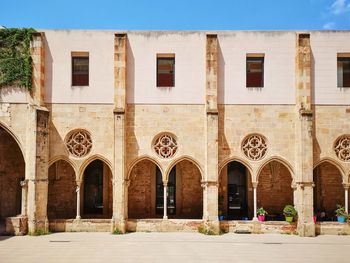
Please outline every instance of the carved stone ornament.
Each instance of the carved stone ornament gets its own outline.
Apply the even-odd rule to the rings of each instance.
[[[334,150],[338,158],[343,161],[349,162],[350,160],[350,135],[344,135],[337,139],[334,146]]]
[[[90,153],[92,146],[92,141],[90,133],[88,131],[78,129],[80,130],[74,130],[69,133],[66,137],[65,143],[68,150],[73,156],[78,157],[83,157]]]
[[[251,160],[256,161],[260,160],[264,158],[267,152],[267,148],[266,139],[262,136],[257,134],[254,134],[247,136],[244,140],[242,144],[242,150],[246,157],[247,157]]]
[[[174,136],[168,133],[164,133],[160,135],[154,140],[153,148],[158,156],[165,159],[170,158],[175,155],[176,152],[178,148],[176,138],[175,140]]]

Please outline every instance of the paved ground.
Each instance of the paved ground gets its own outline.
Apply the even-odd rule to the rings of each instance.
[[[259,235],[227,234],[220,236],[207,236],[196,233],[134,233],[123,235],[113,235],[106,233],[58,233],[45,236],[33,237],[29,236],[19,237],[0,237],[0,263],[21,262],[29,263],[54,262],[76,263],[103,262],[162,262],[169,263],[202,262],[291,262],[295,263],[304,262],[350,262],[350,236],[319,236],[315,238],[303,238],[287,235]]]

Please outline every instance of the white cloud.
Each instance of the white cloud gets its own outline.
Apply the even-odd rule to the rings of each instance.
[[[328,30],[334,29],[336,24],[334,22],[331,22],[327,23],[323,25],[323,29]]]
[[[335,14],[333,15],[338,15],[343,13],[350,12],[350,0],[335,0],[333,4],[331,6],[331,13]]]

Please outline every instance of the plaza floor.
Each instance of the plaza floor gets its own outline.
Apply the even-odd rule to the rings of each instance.
[[[301,238],[297,236],[285,235],[279,235],[227,234],[219,236],[207,236],[197,233],[133,233],[122,235],[114,235],[107,233],[56,233],[51,235],[32,237],[33,236],[13,237],[0,236],[0,263],[19,262],[34,263],[49,262],[81,263],[98,262],[162,262],[169,263],[202,262],[309,262],[350,262],[350,236],[319,236],[315,238]]]

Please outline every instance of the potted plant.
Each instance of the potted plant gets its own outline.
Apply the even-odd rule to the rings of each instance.
[[[337,221],[341,223],[345,223],[347,219],[348,215],[349,214],[345,211],[345,207],[338,204],[336,205],[337,209],[335,211],[336,217],[337,215]]]
[[[297,215],[297,212],[295,208],[293,207],[295,206],[290,205],[286,205],[283,210],[283,213],[285,217],[286,221],[290,223],[293,222],[293,218]]]
[[[258,220],[261,222],[265,221],[265,215],[269,214],[268,213],[263,207],[260,207],[257,211]]]

